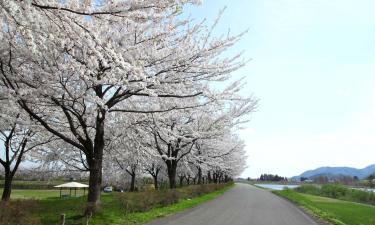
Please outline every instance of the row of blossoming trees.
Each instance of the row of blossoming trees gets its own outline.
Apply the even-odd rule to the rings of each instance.
[[[240,54],[225,58],[222,53],[238,41],[241,35],[214,37],[212,27],[183,18],[180,13],[185,4],[198,4],[198,0],[164,0],[150,1],[128,0],[119,1],[61,0],[0,0],[1,33],[0,38],[0,81],[1,121],[0,126],[2,142],[0,161],[4,168],[6,181],[3,196],[4,201],[9,199],[12,179],[21,162],[28,159],[59,167],[89,171],[89,186],[88,203],[94,206],[99,203],[103,175],[114,176],[121,171],[128,173],[134,180],[137,175],[148,173],[157,181],[159,172],[165,170],[169,180],[170,188],[176,188],[176,176],[195,177],[200,184],[205,179],[220,181],[239,174],[244,167],[244,144],[234,133],[245,121],[244,116],[253,111],[256,105],[256,98],[239,96],[243,83],[233,79],[232,73],[245,64]]]

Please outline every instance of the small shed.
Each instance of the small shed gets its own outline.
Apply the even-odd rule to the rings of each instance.
[[[69,188],[69,196],[71,196],[72,192],[72,188],[75,192],[75,196],[77,196],[77,188],[83,188],[84,192],[83,196],[84,194],[85,196],[85,191],[88,186],[89,188],[89,185],[83,184],[76,182],[71,182],[67,183],[55,186],[53,187],[60,188],[60,198],[63,197],[62,193],[62,189],[65,188]]]

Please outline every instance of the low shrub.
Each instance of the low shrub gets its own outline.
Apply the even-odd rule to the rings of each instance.
[[[307,184],[303,185],[302,185],[294,189],[297,191],[297,192],[309,194],[315,195],[319,195],[321,194],[321,190],[319,186],[315,185]]]
[[[326,184],[321,187],[321,194],[324,196],[332,198],[336,198],[338,199],[343,197],[346,196],[349,190],[348,188],[342,185],[336,184]]]
[[[116,197],[120,202],[125,212],[138,212],[145,211],[154,204],[155,200],[154,193],[150,191],[151,192],[127,193],[123,194],[123,193],[116,194]]]
[[[175,189],[169,189],[171,190],[166,190],[161,192],[161,195],[159,195],[160,199],[160,205],[162,206],[166,206],[174,204],[178,202],[182,197],[181,193]]]
[[[320,187],[316,185],[300,185],[302,186],[296,188],[295,191],[302,193],[321,196],[338,199],[343,200],[356,202],[375,205],[375,195],[373,192],[369,192],[361,190],[352,189],[342,185],[338,184],[325,184]]]
[[[151,208],[168,206],[177,203],[183,199],[189,199],[201,196],[202,195],[210,193],[223,188],[229,184],[208,184],[206,185],[193,185],[177,189],[167,189],[158,191],[152,190],[143,192],[125,193],[117,193],[116,197],[119,201],[123,207],[124,211],[129,212],[142,212],[150,210]]]
[[[184,188],[178,189],[177,189],[180,193],[181,198],[183,198],[185,199],[197,197],[202,195],[210,193],[223,188],[229,184],[206,184],[204,185],[192,185]]]
[[[161,191],[147,191],[143,192],[125,193],[120,193],[116,194],[117,199],[120,201],[122,206],[125,211],[130,213],[133,212],[142,212],[150,210],[152,208],[159,206],[167,206],[172,204],[177,203],[180,198],[179,193],[175,190],[165,190]]]
[[[349,201],[353,201],[363,203],[375,205],[375,194],[374,192],[370,192],[359,190],[351,189],[347,192],[346,196],[341,197],[340,199]]]
[[[40,224],[40,223],[39,219],[33,216],[30,215],[35,212],[39,209],[39,205],[37,201],[35,200],[12,200],[8,202],[1,202],[0,205],[0,224],[3,225],[21,225],[25,224],[30,225],[36,225]]]

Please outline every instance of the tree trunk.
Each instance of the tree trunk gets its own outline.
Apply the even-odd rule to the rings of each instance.
[[[212,178],[213,183],[215,183],[216,185],[217,181],[217,174],[214,172],[213,171]]]
[[[104,140],[104,131],[105,111],[99,112],[96,118],[96,132],[94,141],[93,154],[87,159],[90,173],[89,178],[88,199],[87,197],[88,202],[88,206],[87,206],[85,214],[87,215],[91,215],[95,212],[97,208],[100,203],[100,199],[102,180],[102,171],[103,155],[105,143]]]
[[[217,182],[218,184],[221,183],[222,175],[223,174],[219,173],[217,175]]]
[[[211,175],[210,171],[208,171],[207,178],[207,183],[211,183],[212,182]]]
[[[183,185],[183,181],[184,177],[182,176],[180,176],[179,179],[179,186],[182,187]]]
[[[199,166],[198,171],[198,184],[201,185],[202,183],[202,170]]]
[[[100,203],[101,186],[102,182],[102,163],[96,162],[91,166],[90,167],[89,183],[88,194],[88,207],[86,211],[86,213],[91,214],[95,211],[97,207]]]
[[[4,189],[3,187],[2,201],[5,202],[9,201],[11,194],[12,183],[13,177],[10,172],[9,169],[6,169],[5,174]]]
[[[156,175],[153,176],[154,182],[154,186],[155,190],[158,190],[159,189],[158,184],[158,176]]]
[[[136,174],[134,173],[132,174],[131,175],[131,181],[130,192],[134,192],[135,190],[135,182]]]
[[[167,164],[168,175],[169,181],[169,185],[170,189],[175,189],[176,187],[176,174],[177,166],[177,162],[173,161],[169,161]]]

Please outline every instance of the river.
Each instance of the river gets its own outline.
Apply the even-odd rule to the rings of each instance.
[[[275,190],[282,190],[287,188],[291,189],[299,187],[301,185],[291,185],[275,184],[253,184],[256,186],[268,189]]]

